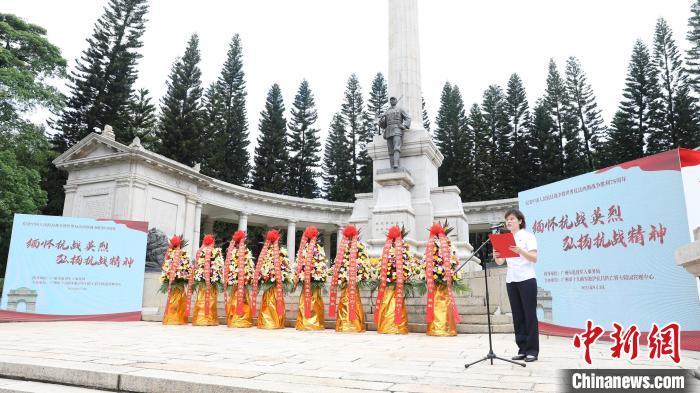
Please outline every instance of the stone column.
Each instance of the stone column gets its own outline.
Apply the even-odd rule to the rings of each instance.
[[[201,224],[202,212],[202,203],[197,202],[195,206],[195,226],[194,235],[193,240],[194,238],[195,243],[199,244],[199,240],[202,236]],[[207,231],[205,222],[205,234],[212,233]],[[213,220],[212,225],[213,227]]]
[[[389,0],[389,62],[388,85],[389,95],[400,99],[398,105],[406,110],[412,120],[411,129],[422,129],[422,100],[420,65],[420,59],[417,0]]]
[[[130,200],[132,198],[131,191],[131,180],[127,178],[117,179],[114,194],[112,217],[110,218],[119,219],[131,219],[129,210]],[[106,216],[101,218],[107,218]]]
[[[324,250],[326,254],[326,256],[328,260],[328,265],[330,266],[333,257],[331,255],[331,241],[332,231],[328,230],[324,230],[323,232],[324,242]]]
[[[289,258],[290,264],[293,264],[295,260],[295,244],[296,220],[288,220],[287,231],[287,247]]]
[[[184,228],[183,232],[186,239],[189,238],[190,242],[189,241],[188,252],[192,255],[198,249],[199,245],[199,240],[198,233],[195,232],[197,219],[196,214],[196,206],[197,202],[196,196],[187,195],[185,199],[185,221]]]
[[[74,211],[74,205],[78,187],[75,185],[64,185],[64,191],[65,195],[63,211],[63,216],[69,217],[74,216],[75,212]]]
[[[248,213],[246,212],[241,212],[239,213],[238,230],[247,231],[248,217]]]
[[[205,216],[203,222],[203,228],[204,234],[212,234],[214,231],[214,221],[211,217],[207,216]],[[201,207],[200,209],[200,215],[201,213]]]
[[[132,184],[132,195],[130,200],[131,206],[131,211],[130,218],[133,220],[142,221],[146,221],[146,216],[147,200],[146,193],[147,183],[140,180],[134,180]]]
[[[339,224],[338,226],[337,233],[336,249],[338,249],[340,245],[340,243],[343,237],[343,228],[344,226]]]

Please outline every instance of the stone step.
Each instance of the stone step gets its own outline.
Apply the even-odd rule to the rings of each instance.
[[[5,379],[0,378],[0,393],[44,393],[48,392],[57,393],[78,393],[105,392],[104,390],[100,390],[88,388],[65,385],[41,382],[21,380]]]
[[[458,333],[487,333],[487,323],[486,316],[461,315],[461,321],[457,326]],[[492,324],[492,333],[513,333],[513,327],[511,317],[506,315],[492,316],[491,322]],[[413,332],[422,333],[426,332],[426,326],[424,317],[409,316],[409,331]],[[371,331],[376,330],[376,326],[373,322],[374,315],[367,312],[365,319],[367,326],[367,330]],[[296,319],[296,314],[290,315],[288,312],[285,324],[286,327],[295,327]],[[335,329],[335,319],[325,318],[324,325],[326,329]],[[160,322],[162,320],[156,316],[143,317],[144,321]],[[225,317],[219,316],[219,325],[225,325],[226,321]],[[255,327],[256,318],[253,319]]]
[[[485,325],[473,325],[457,324],[457,333],[462,334],[480,334],[488,332],[488,327]],[[423,323],[408,323],[408,329],[410,333],[425,333],[427,329],[427,324]],[[512,333],[513,331],[512,325],[498,324],[500,325],[492,325],[492,333]],[[376,331],[376,324],[370,320],[367,321],[367,330],[372,331]]]

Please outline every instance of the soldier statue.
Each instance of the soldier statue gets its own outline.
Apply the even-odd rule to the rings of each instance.
[[[397,105],[397,99],[394,97],[390,97],[390,108],[379,117],[379,126],[384,130],[383,137],[387,142],[388,149],[391,168],[395,169],[399,168],[400,157],[403,135],[404,131],[409,129],[411,120],[407,113]]]

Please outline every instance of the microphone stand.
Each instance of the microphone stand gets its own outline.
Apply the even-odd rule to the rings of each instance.
[[[492,366],[493,364],[493,360],[496,359],[504,361],[524,367],[526,367],[526,363],[517,362],[512,360],[499,357],[494,353],[492,345],[492,332],[490,314],[490,307],[488,283],[488,269],[486,261],[481,261],[484,269],[484,276],[486,296],[487,320],[489,344],[489,352],[485,357],[471,363],[465,364],[465,368],[468,368],[473,365],[489,359]],[[488,243],[490,243],[490,239],[488,237],[470,257],[455,273],[457,272],[469,262],[478,251]],[[498,233],[499,226],[491,229],[493,233]]]

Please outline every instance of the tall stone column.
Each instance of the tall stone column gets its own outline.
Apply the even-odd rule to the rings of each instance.
[[[75,200],[78,186],[74,185],[68,185],[68,184],[64,186],[64,192],[65,196],[63,210],[63,216],[71,217],[75,215],[74,208]]]
[[[324,244],[324,251],[328,260],[328,265],[330,266],[333,257],[331,254],[331,243],[332,231],[328,230],[324,230],[323,232]]]
[[[148,185],[146,182],[139,180],[133,180],[132,185],[132,194],[130,199],[131,207],[130,219],[140,221],[146,221],[147,198],[146,191]]]
[[[420,64],[420,54],[417,0],[389,0],[389,59],[388,90],[390,95],[400,100],[398,105],[404,108],[412,119],[411,130],[422,129],[422,100]]]
[[[129,204],[132,196],[131,187],[131,180],[127,178],[116,179],[115,185],[113,210],[111,219],[130,219]]]
[[[199,240],[202,236],[201,225],[202,203],[197,201],[195,208],[195,228],[193,238],[195,243],[199,244]],[[206,223],[204,230],[206,234],[207,234],[212,232],[207,232]],[[213,220],[212,223],[213,226]]]
[[[293,264],[295,260],[295,248],[296,220],[289,220],[287,227],[287,247],[289,258],[290,264]]]
[[[185,199],[185,223],[183,232],[186,239],[189,238],[190,240],[188,247],[188,252],[192,255],[198,249],[199,245],[199,241],[198,234],[195,233],[195,222],[198,221],[198,217],[196,217],[196,205],[198,201],[195,196],[189,195]],[[195,235],[197,236],[195,239]]]
[[[241,212],[239,213],[238,230],[247,231],[248,217],[248,213],[246,212]]]
[[[203,221],[203,228],[204,234],[210,234],[214,232],[214,221],[211,217],[207,216],[206,216]],[[200,209],[200,213],[201,215],[201,211]]]

